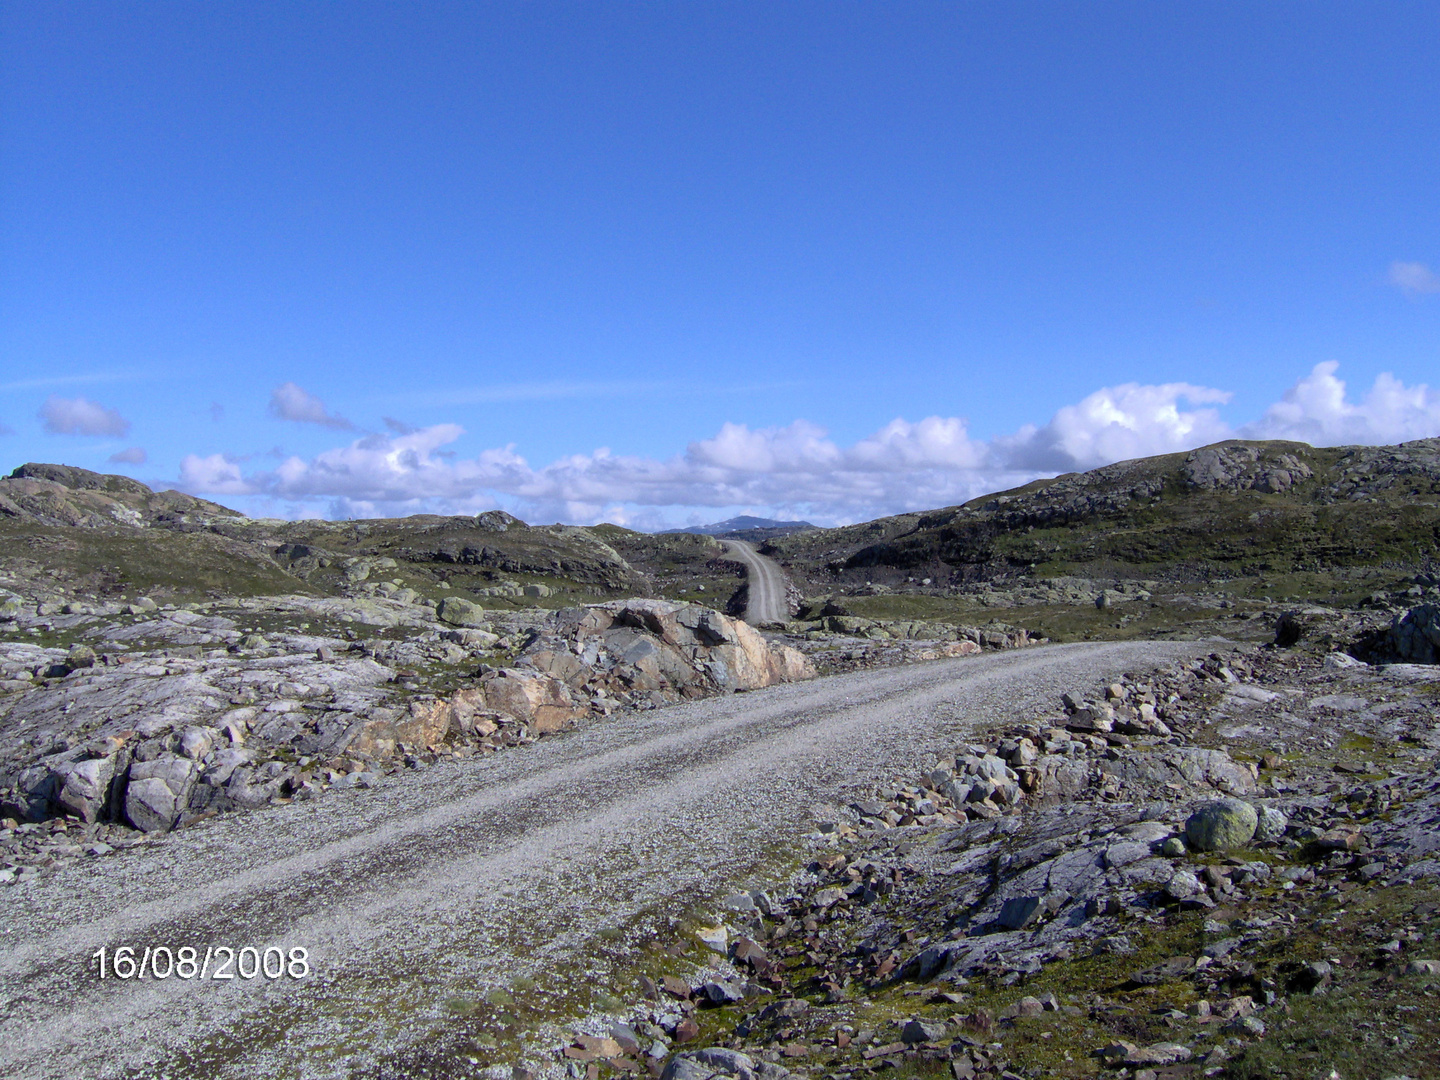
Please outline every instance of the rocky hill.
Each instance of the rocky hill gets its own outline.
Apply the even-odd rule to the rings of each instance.
[[[501,511],[452,518],[429,515],[347,522],[252,519],[225,507],[173,491],[155,492],[134,480],[61,465],[27,464],[0,480],[0,566],[13,590],[30,599],[57,603],[114,601],[141,593],[159,601],[187,602],[294,592],[314,596],[370,596],[408,590],[433,604],[456,593],[504,610],[648,595],[722,603],[736,588],[740,567],[722,560],[723,546],[705,535],[652,536],[617,527],[531,526]]]
[[[771,539],[764,548],[811,597],[800,615],[813,621],[841,615],[888,623],[906,620],[981,621],[990,610],[1056,640],[1182,632],[1259,638],[1285,607],[1383,607],[1430,583],[1440,559],[1440,440],[1428,439],[1396,446],[1320,448],[1289,442],[1227,442],[1185,453],[1135,460],[1033,483],[959,506]]]
[[[1440,556],[1440,438],[1387,447],[1316,448],[1292,442],[1228,442],[1183,453],[1123,462],[1081,474],[1068,474],[945,509],[896,516],[849,527],[805,533],[774,541],[771,545],[789,564],[842,580],[869,579],[889,582],[927,576],[945,584],[1080,574],[1188,581],[1356,568],[1390,564],[1419,568]]]

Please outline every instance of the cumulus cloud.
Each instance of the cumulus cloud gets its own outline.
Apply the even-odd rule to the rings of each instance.
[[[110,455],[108,461],[112,463],[135,464],[144,464],[148,459],[147,453],[143,447],[134,446]]]
[[[322,401],[293,382],[286,382],[272,391],[269,408],[272,415],[285,420],[304,423],[310,423],[337,430],[355,430],[355,425],[343,417],[329,413]]]
[[[186,455],[181,462],[180,487],[199,493],[219,495],[251,495],[259,491],[264,483],[243,478],[239,460],[219,453],[203,457],[194,454]]]
[[[115,410],[106,408],[83,397],[67,399],[52,395],[46,400],[39,413],[46,431],[52,434],[125,436],[130,428],[130,423]]]
[[[614,454],[606,447],[534,467],[510,445],[464,459],[448,448],[464,434],[455,423],[416,429],[395,422],[387,434],[367,434],[309,459],[289,454],[274,468],[246,473],[240,459],[224,455],[188,456],[182,464],[181,486],[198,493],[252,497],[305,514],[320,506],[339,518],[422,512],[471,513],[501,505],[532,521],[594,522],[602,520],[653,528],[663,521],[719,511],[757,512],[831,523],[951,505],[1059,472],[1088,469],[1117,460],[1183,450],[1233,437],[1296,439],[1318,445],[1394,442],[1440,434],[1440,396],[1423,385],[1410,387],[1384,374],[1359,401],[1350,401],[1335,362],[1325,362],[1299,381],[1257,421],[1234,430],[1215,408],[1231,399],[1226,391],[1187,383],[1109,386],[1057,411],[1047,423],[988,440],[973,438],[964,419],[934,416],[913,422],[898,418],[850,447],[837,444],[824,429],[806,420],[759,430],[731,422],[667,460]]]
[[[1230,431],[1215,409],[1181,409],[1181,400],[1193,405],[1224,404],[1232,398],[1228,392],[1184,383],[1149,385],[1131,383],[1094,392],[1078,404],[1062,407],[1043,428],[1026,427],[1012,437],[996,439],[995,448],[1011,467],[1055,472],[1096,467],[1104,463],[1184,450],[1228,437]]]
[[[1422,263],[1396,261],[1391,264],[1388,276],[1389,282],[1399,288],[1408,295],[1415,296],[1428,293],[1440,293],[1440,275],[1435,274],[1429,267]]]
[[[1238,431],[1244,438],[1297,440],[1315,445],[1387,444],[1440,435],[1440,395],[1424,384],[1408,387],[1387,372],[1378,376],[1365,396],[1357,404],[1348,401],[1346,383],[1336,377],[1337,361],[1318,363],[1311,373],[1288,390],[1280,401],[1270,406],[1260,420],[1244,426]]]

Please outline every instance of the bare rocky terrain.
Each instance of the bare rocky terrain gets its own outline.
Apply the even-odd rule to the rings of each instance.
[[[484,1076],[494,1080],[652,1074],[670,1080],[836,1080],[878,1072],[937,1077],[1439,1077],[1440,895],[1439,451],[1434,439],[1399,447],[1317,450],[1298,444],[1229,444],[1042,482],[962,507],[837,529],[792,531],[738,552],[707,536],[527,525],[506,514],[358,522],[259,522],[203,500],[65,466],[27,465],[0,482],[0,985],[7,1076]],[[174,971],[179,948],[245,950],[272,967],[227,981]]]

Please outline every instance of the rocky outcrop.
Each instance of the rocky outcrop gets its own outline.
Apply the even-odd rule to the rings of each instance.
[[[1429,664],[1440,662],[1440,605],[1426,604],[1410,609],[1395,617],[1384,639],[1383,652],[1393,659],[1403,662]]]
[[[72,632],[85,631],[95,644],[52,650],[26,642],[0,642],[0,797],[8,814],[30,822],[65,815],[86,823],[120,821],[147,832],[169,830],[217,812],[318,795],[332,786],[370,786],[403,763],[485,754],[565,729],[585,717],[813,677],[811,661],[793,648],[770,642],[747,625],[700,606],[641,600],[513,617],[506,623],[464,598],[444,597],[437,624],[428,608],[393,601],[282,597],[195,610],[156,610],[156,604],[109,605],[62,617]],[[368,624],[404,634],[352,642],[336,637],[260,635],[239,628],[262,611],[281,618],[327,620],[358,639],[352,628]],[[344,568],[358,575],[391,571],[393,559],[345,561]],[[420,675],[422,667],[445,677],[440,687]]]
[[[796,649],[769,641],[744,622],[703,607],[656,600],[627,600],[556,613],[555,622],[536,634],[520,655],[518,665],[542,672],[573,688],[604,699],[655,704],[812,678],[816,674],[812,662]]]
[[[1314,476],[1313,469],[1293,453],[1277,452],[1270,446],[1238,443],[1206,447],[1190,452],[1181,471],[1186,483],[1196,488],[1236,492],[1251,489],[1269,494],[1279,494]]]

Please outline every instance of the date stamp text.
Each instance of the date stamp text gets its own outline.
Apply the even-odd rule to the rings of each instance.
[[[164,980],[173,977],[183,980],[256,980],[304,979],[312,973],[307,948],[293,947],[287,950],[274,946],[262,949],[251,947],[206,946],[203,951],[196,947],[186,946],[173,949],[167,946],[136,948],[122,946],[111,950],[103,946],[88,959],[96,965],[99,978]]]

